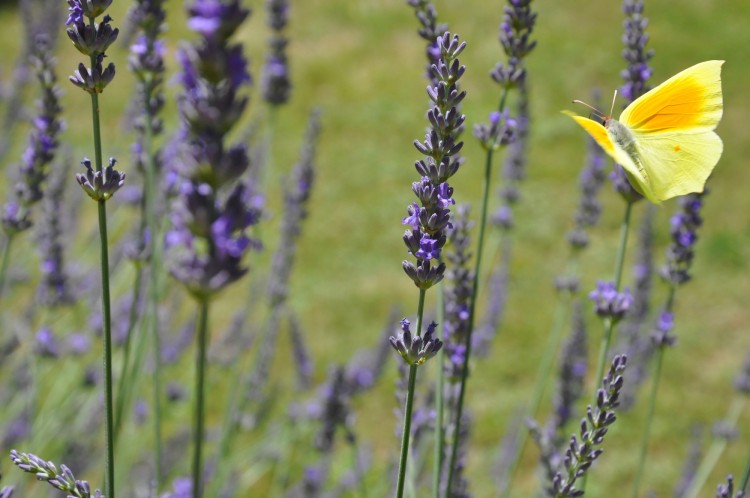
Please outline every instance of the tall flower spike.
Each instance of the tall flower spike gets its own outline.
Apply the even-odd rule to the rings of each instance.
[[[237,0],[224,3],[214,0],[196,0],[189,8],[189,27],[201,35],[201,41],[185,48],[177,55],[182,67],[181,79],[185,90],[177,101],[183,121],[182,140],[176,152],[179,179],[175,183],[180,195],[173,207],[171,229],[167,235],[167,247],[172,257],[171,273],[196,296],[210,296],[242,277],[247,271],[240,260],[250,248],[259,247],[259,243],[248,236],[245,230],[260,219],[260,200],[251,187],[242,181],[237,181],[251,165],[245,145],[227,146],[225,136],[239,119],[249,100],[238,93],[251,81],[241,45],[229,43],[229,39],[249,13]]]
[[[694,255],[694,246],[698,239],[697,230],[702,224],[701,210],[704,196],[708,194],[708,189],[701,193],[691,193],[679,199],[680,209],[671,219],[671,232],[672,242],[666,252],[666,264],[661,268],[660,275],[668,283],[674,286],[682,285],[691,279],[690,271]]]
[[[78,498],[105,498],[97,488],[92,494],[88,481],[77,480],[69,468],[61,464],[59,472],[54,463],[42,459],[35,455],[28,453],[20,453],[15,450],[11,450],[10,455],[12,461],[18,468],[25,472],[35,474],[38,480],[42,480],[46,481],[55,488]]]
[[[446,229],[450,228],[450,206],[454,204],[452,187],[446,182],[458,169],[461,163],[459,154],[464,142],[455,142],[455,136],[466,118],[456,108],[465,97],[465,92],[459,90],[457,83],[465,71],[457,57],[465,49],[465,43],[460,42],[458,36],[447,32],[436,40],[441,52],[441,59],[430,69],[436,82],[428,87],[427,91],[433,105],[427,113],[431,126],[423,142],[415,141],[415,148],[426,156],[424,160],[417,161],[415,167],[422,178],[411,186],[421,204],[414,203],[408,207],[408,215],[401,222],[409,226],[403,238],[409,252],[417,259],[416,264],[404,260],[403,267],[407,274],[420,289],[426,290],[442,280],[445,270],[445,264],[441,262],[434,266],[432,260],[439,261],[441,251],[446,241]]]

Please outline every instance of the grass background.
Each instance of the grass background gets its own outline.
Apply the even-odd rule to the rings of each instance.
[[[417,178],[412,163],[419,156],[410,143],[424,134],[427,101],[423,76],[424,42],[416,36],[417,21],[404,2],[395,0],[311,0],[293,3],[289,32],[293,88],[291,103],[278,112],[268,183],[269,218],[265,253],[250,256],[251,273],[244,283],[226,291],[211,313],[214,330],[222,330],[246,296],[245,286],[265,273],[280,212],[279,181],[295,160],[310,107],[323,108],[323,131],[318,154],[319,172],[291,286],[290,304],[304,325],[316,363],[315,380],[323,380],[330,364],[349,361],[352,351],[376,344],[389,309],[396,303],[405,315],[416,309],[417,292],[399,267],[405,253],[400,222],[412,197],[409,184]],[[732,393],[731,382],[750,346],[748,259],[750,255],[750,211],[747,125],[750,37],[746,0],[686,1],[647,1],[655,84],[693,64],[707,59],[724,59],[723,81],[725,113],[718,130],[724,141],[724,154],[711,179],[694,269],[695,280],[677,292],[677,347],[667,353],[644,486],[665,497],[678,478],[692,423],[710,424],[725,414]],[[564,264],[568,250],[565,239],[578,198],[577,180],[584,153],[582,130],[559,112],[574,98],[588,99],[594,86],[605,93],[620,86],[622,18],[619,2],[536,0],[533,5],[539,15],[534,35],[539,44],[528,60],[532,119],[528,175],[515,216],[514,248],[506,315],[489,357],[475,366],[469,387],[469,405],[474,416],[468,475],[476,496],[493,496],[492,465],[499,441],[515,408],[527,397],[550,323],[555,298],[551,283]],[[487,73],[503,57],[496,37],[504,3],[497,1],[436,2],[440,18],[469,45],[460,60],[468,67],[462,82],[468,94],[464,108],[469,126],[485,119],[500,95]],[[632,481],[646,406],[642,402],[615,425],[589,481],[590,496],[615,496]],[[387,462],[397,454],[393,364],[386,379],[370,394],[356,402],[357,427],[376,458],[371,484],[382,482]],[[105,155],[119,157],[122,170],[129,171],[128,151],[132,138],[122,127],[122,115],[134,87],[126,69],[126,49],[115,47],[108,58],[118,66],[118,77],[101,98]],[[64,81],[81,58],[61,33],[58,53],[67,127],[63,140],[72,148],[73,163],[91,154],[88,97]],[[583,290],[592,288],[597,278],[610,278],[623,206],[607,185],[603,191],[604,213],[586,256]],[[465,164],[454,182],[456,200],[478,205],[483,158],[479,146],[466,133]],[[253,15],[239,33],[258,79],[267,33],[261,1],[255,1]],[[13,8],[5,5],[0,12],[3,71],[6,75],[22,42],[20,19]],[[90,242],[95,218],[93,207],[84,202],[78,233],[71,256],[87,266],[97,264],[97,247]],[[175,71],[174,51],[181,39],[189,39],[181,1],[170,1],[168,9],[169,71]],[[743,433],[729,448],[709,483],[742,470],[750,441]],[[656,263],[662,262],[674,201],[656,210]],[[529,496],[534,487],[534,451],[526,451],[525,468],[516,496]],[[124,234],[133,214],[113,201],[110,209],[115,238]],[[284,341],[275,366],[280,386],[289,385],[290,356]],[[124,265],[115,278],[114,296],[126,294],[133,272]],[[110,12],[121,27],[129,3],[117,0]],[[193,362],[187,357],[182,368],[167,374],[189,382]],[[13,159],[21,155],[26,126],[15,129]],[[589,316],[592,359],[599,341],[599,324]],[[178,117],[171,97],[166,112],[167,129],[173,129]],[[16,244],[13,261],[24,261],[30,242]],[[187,421],[188,409],[168,416],[175,427]],[[222,395],[222,377],[214,373],[212,397]],[[215,404],[211,421],[218,423],[223,402]],[[15,301],[26,307],[32,296],[20,293]],[[251,113],[265,112],[254,94]],[[635,210],[637,222],[646,205],[642,202]],[[656,283],[656,304],[665,291]],[[171,82],[167,89],[171,96],[179,89]],[[9,182],[0,187],[7,198]],[[262,494],[262,481],[254,491]]]

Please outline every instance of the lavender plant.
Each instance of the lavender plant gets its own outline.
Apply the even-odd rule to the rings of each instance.
[[[118,38],[119,30],[110,26],[111,16],[105,15],[97,24],[96,19],[103,15],[112,0],[96,0],[84,2],[80,0],[68,0],[69,16],[66,22],[68,36],[77,50],[89,58],[89,68],[82,63],[69,79],[73,84],[89,94],[91,99],[93,135],[95,166],[86,158],[81,162],[87,169],[86,174],[77,174],[76,178],[86,194],[98,204],[98,211],[101,257],[102,301],[104,332],[104,359],[103,363],[106,415],[105,419],[106,451],[105,465],[106,469],[105,488],[107,498],[115,498],[113,397],[111,355],[112,342],[110,307],[109,262],[106,207],[106,202],[124,183],[125,175],[114,168],[116,159],[110,158],[108,166],[103,167],[99,109],[99,96],[116,75],[113,62],[103,67],[106,49]]]
[[[284,36],[283,32],[288,22],[289,14],[289,0],[266,0],[266,7],[268,18],[268,24],[272,31],[268,44],[269,52],[266,57],[261,79],[261,89],[264,100],[272,106],[278,106],[286,103],[289,99],[291,91],[291,84],[289,76],[288,59],[286,53],[286,48],[289,40]]]
[[[460,65],[458,57],[466,45],[460,41],[457,35],[446,33],[437,39],[441,54],[439,62],[431,68],[437,83],[429,86],[427,90],[432,106],[427,115],[431,125],[424,142],[415,141],[415,148],[426,156],[424,160],[417,161],[415,166],[421,177],[420,181],[413,183],[412,190],[422,204],[412,203],[408,209],[408,216],[403,219],[403,223],[409,226],[404,235],[403,239],[410,254],[416,258],[416,264],[405,260],[402,265],[405,272],[420,290],[415,333],[411,332],[408,320],[402,320],[402,332],[390,339],[392,345],[410,367],[404,414],[404,422],[397,488],[397,496],[403,496],[410,437],[412,411],[417,367],[436,354],[442,346],[440,339],[433,337],[436,325],[431,325],[422,337],[422,324],[426,291],[443,279],[446,266],[442,262],[435,265],[447,240],[446,230],[450,224],[450,206],[456,202],[452,200],[453,188],[446,182],[459,170],[460,162],[457,155],[464,143],[455,141],[454,133],[463,123],[466,117],[456,109],[466,94],[458,89],[458,82],[466,68]]]
[[[192,461],[193,497],[201,496],[203,491],[204,386],[208,337],[209,302],[220,291],[240,279],[247,271],[241,261],[246,252],[257,244],[244,231],[259,220],[259,210],[252,202],[253,188],[239,179],[250,165],[247,149],[243,144],[229,146],[225,137],[239,119],[249,100],[239,93],[251,81],[241,44],[232,43],[230,39],[249,14],[249,10],[241,6],[239,1],[197,0],[188,6],[188,27],[199,35],[199,40],[183,48],[179,53],[183,91],[178,100],[182,122],[184,140],[179,149],[179,161],[175,161],[177,170],[179,195],[174,204],[172,214],[172,227],[167,236],[167,247],[172,258],[171,275],[184,285],[196,301],[200,310],[197,327],[196,374],[193,432],[193,457]]]

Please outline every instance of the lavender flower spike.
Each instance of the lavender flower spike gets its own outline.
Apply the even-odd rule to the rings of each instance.
[[[427,360],[434,357],[444,344],[438,338],[433,337],[437,324],[433,322],[429,324],[427,330],[423,336],[414,336],[409,329],[410,323],[405,317],[401,322],[401,332],[396,336],[391,336],[389,340],[392,346],[402,357],[409,365],[416,366],[422,365]]]
[[[431,68],[436,83],[428,87],[427,92],[434,105],[426,114],[431,125],[424,142],[415,141],[415,147],[426,156],[424,160],[417,161],[415,166],[422,179],[411,186],[420,202],[409,205],[408,214],[402,222],[410,227],[405,233],[403,238],[408,250],[417,260],[416,264],[404,260],[403,268],[419,289],[426,290],[442,280],[445,270],[444,262],[434,267],[431,260],[439,260],[441,250],[446,242],[446,229],[450,228],[450,205],[455,204],[452,198],[453,190],[446,181],[457,172],[461,161],[457,155],[464,143],[455,141],[455,134],[464,123],[465,116],[458,111],[457,107],[465,96],[465,92],[458,90],[457,83],[465,71],[465,67],[461,66],[457,58],[465,47],[456,34],[452,37],[447,32],[437,40],[441,51],[441,60]]]
[[[89,483],[86,481],[77,480],[69,468],[64,465],[60,465],[60,472],[52,461],[46,461],[33,454],[28,453],[19,453],[15,449],[10,451],[10,457],[14,464],[20,469],[25,472],[34,474],[39,481],[44,480],[57,489],[67,493],[74,498],[104,498],[98,488],[92,495]]]
[[[589,299],[595,302],[595,310],[598,316],[611,319],[617,321],[621,319],[629,309],[633,303],[633,298],[628,289],[623,292],[617,292],[614,282],[610,282],[598,281],[596,289],[589,294]]]

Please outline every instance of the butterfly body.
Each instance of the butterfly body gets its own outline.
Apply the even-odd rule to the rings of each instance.
[[[688,68],[640,97],[628,106],[617,120],[606,116],[602,123],[586,118],[567,113],[592,136],[608,155],[623,166],[633,187],[650,200],[655,203],[680,195],[703,190],[705,182],[721,156],[723,143],[714,130],[721,118],[723,109],[720,74],[722,61],[707,61]]]

